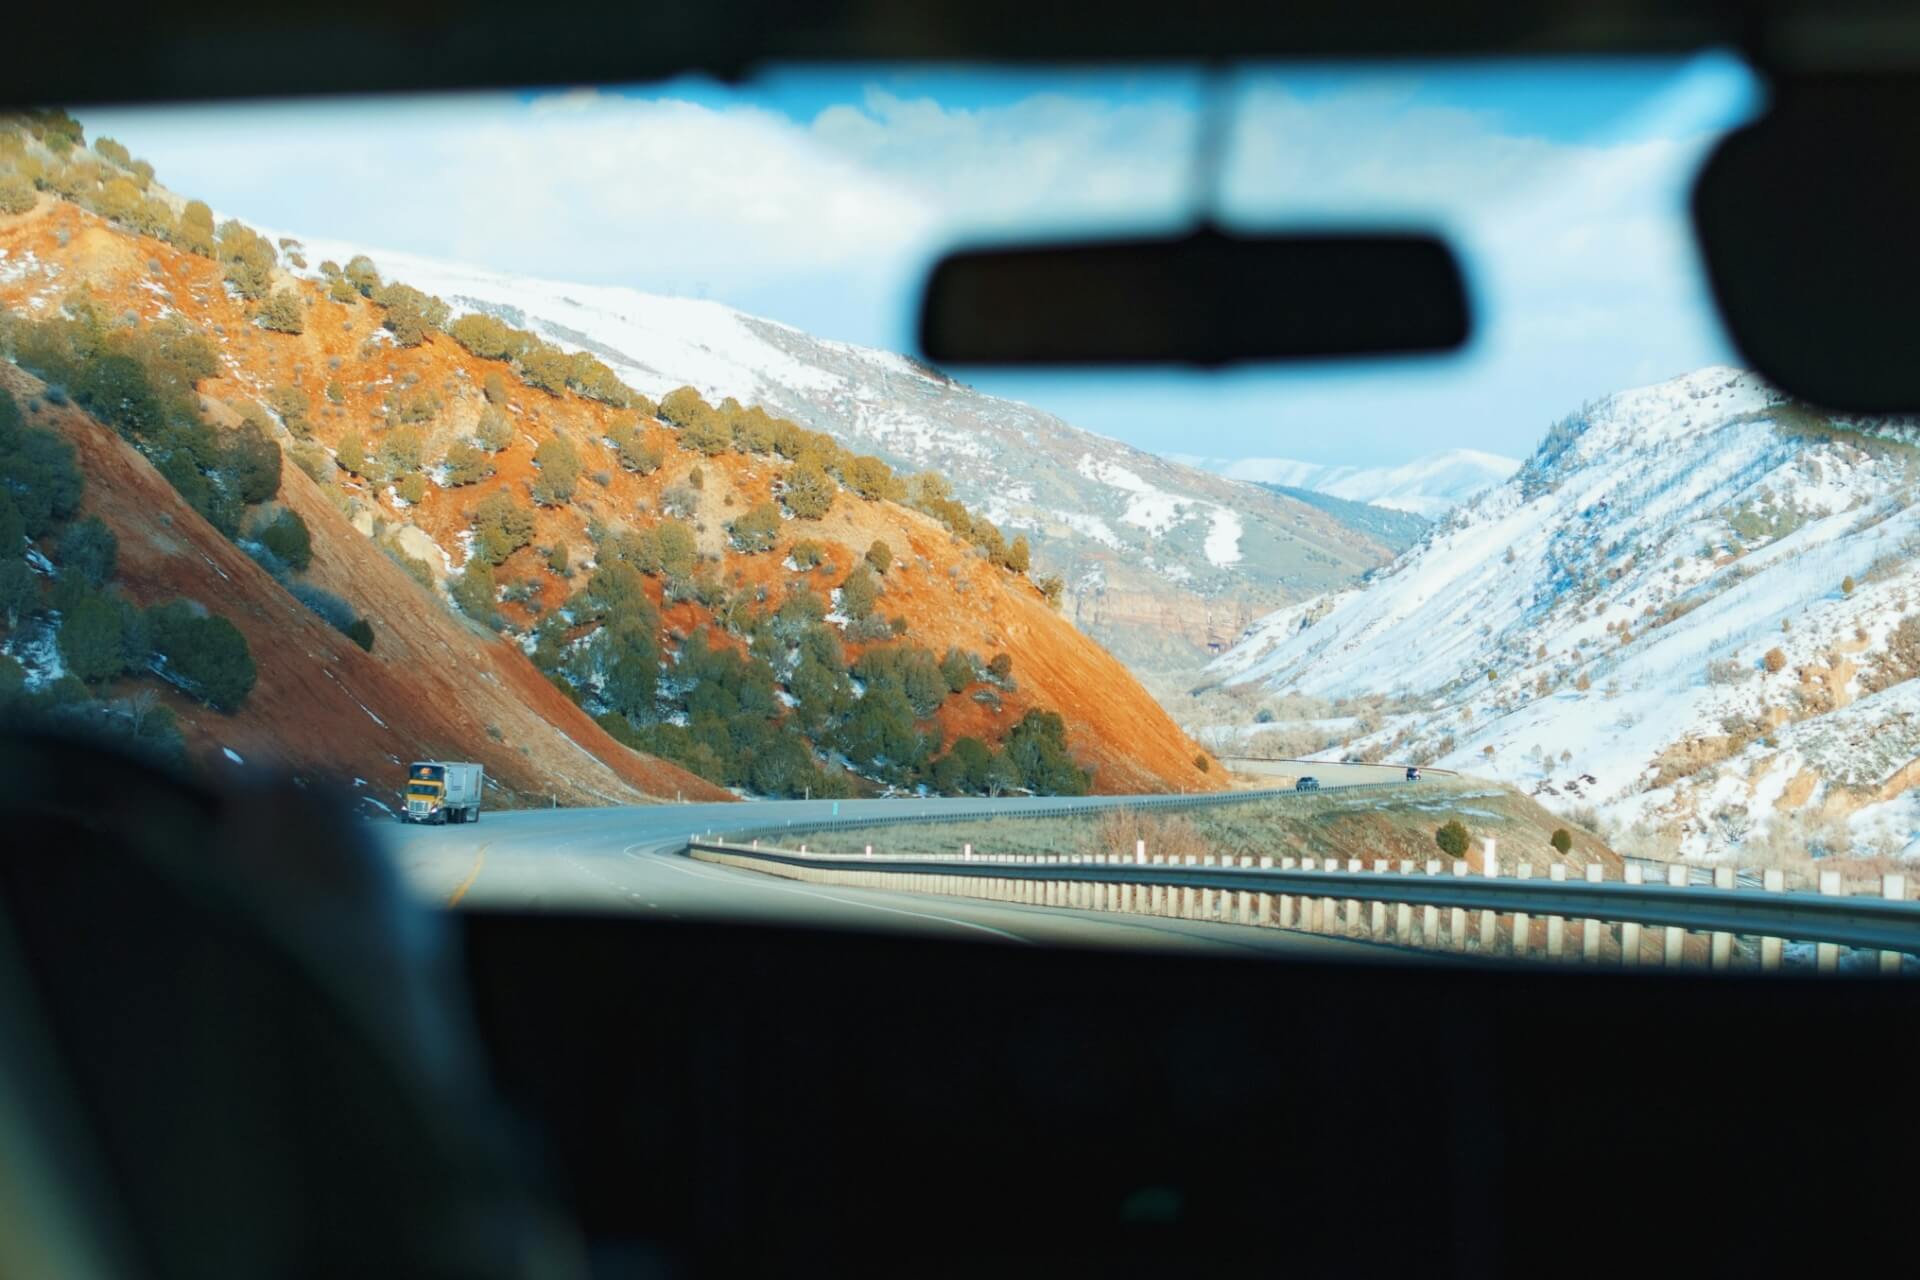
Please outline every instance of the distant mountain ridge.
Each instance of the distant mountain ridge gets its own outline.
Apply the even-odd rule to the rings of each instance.
[[[1261,486],[1329,513],[1345,523],[1374,537],[1398,553],[1416,543],[1432,523],[1429,519],[1413,513],[1337,497],[1311,489],[1259,482]]]
[[[1350,501],[1402,511],[1432,520],[1509,478],[1521,465],[1519,460],[1477,450],[1456,448],[1388,468],[1314,463],[1274,457],[1214,458],[1194,459],[1195,464],[1229,477],[1267,485],[1310,490]]]
[[[1513,782],[1565,811],[1594,804],[1602,820],[1644,833],[1669,853],[1741,856],[1920,846],[1920,533],[1920,429],[1911,423],[1836,420],[1788,400],[1753,374],[1717,367],[1608,397],[1566,418],[1509,480],[1435,524],[1419,543],[1366,583],[1269,614],[1208,669],[1209,682],[1345,700],[1356,723],[1346,750],[1434,762]]]
[[[1143,670],[1192,669],[1267,609],[1338,586],[1391,559],[1394,547],[1315,506],[1159,457],[1075,427],[1036,408],[980,393],[907,356],[825,339],[712,302],[650,295],[630,289],[543,281],[320,239],[302,240],[309,264],[366,252],[385,273],[441,297],[457,310],[483,311],[603,359],[629,384],[655,397],[685,383],[715,401],[727,396],[758,404],[908,470],[939,470],[951,480],[956,497],[1032,543],[1036,569],[1065,577],[1067,616],[1127,662]]]

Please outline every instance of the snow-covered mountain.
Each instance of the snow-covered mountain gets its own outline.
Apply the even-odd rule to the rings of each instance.
[[[1370,504],[1434,519],[1510,477],[1521,465],[1519,460],[1472,449],[1450,449],[1394,467],[1364,468],[1346,465],[1319,464],[1274,457],[1220,458],[1194,458],[1185,460],[1231,478],[1315,491],[1351,501]]]
[[[1361,584],[1265,616],[1207,670],[1209,681],[1340,700],[1361,719],[1348,750],[1427,760],[1510,781],[1565,809],[1586,805],[1662,852],[1752,853],[1767,843],[1891,852],[1915,843],[1920,817],[1920,511],[1914,504],[1920,432],[1911,422],[1837,422],[1786,400],[1754,375],[1713,367],[1668,382],[1614,395],[1562,421],[1515,475],[1434,526],[1418,545]]]
[[[1079,429],[1030,406],[985,395],[901,355],[823,339],[713,302],[651,295],[630,289],[541,281],[395,253],[367,251],[383,274],[444,298],[457,311],[486,311],[568,348],[594,352],[630,385],[653,396],[690,384],[709,398],[757,403],[909,470],[937,469],[951,480],[957,497],[1032,543],[1036,571],[1060,573],[1068,583],[1068,615],[1125,660],[1146,671],[1191,669],[1267,609],[1338,585],[1391,558],[1390,548],[1331,514],[1276,493],[1168,460]],[[300,249],[312,276],[323,259],[347,262],[359,246],[308,239]]]

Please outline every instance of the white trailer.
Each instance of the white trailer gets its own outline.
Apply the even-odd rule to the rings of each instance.
[[[409,766],[405,800],[401,815],[401,821],[435,823],[478,821],[485,777],[482,766],[472,762],[418,761]]]

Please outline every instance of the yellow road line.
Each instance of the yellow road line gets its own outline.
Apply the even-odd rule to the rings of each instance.
[[[468,875],[454,890],[448,899],[446,905],[452,907],[457,905],[477,879],[484,865],[485,853],[491,842],[481,844],[476,853],[475,861]]]

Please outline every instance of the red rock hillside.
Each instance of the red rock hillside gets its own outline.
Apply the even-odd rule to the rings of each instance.
[[[410,755],[479,759],[524,802],[552,793],[575,804],[714,793],[689,774],[619,747],[523,658],[519,649],[452,614],[444,584],[463,564],[475,507],[498,490],[527,505],[535,450],[558,431],[577,447],[583,475],[571,502],[534,508],[535,536],[496,570],[546,612],[585,586],[594,562],[589,527],[643,527],[659,518],[664,494],[694,490],[699,553],[736,590],[763,584],[776,605],[795,579],[786,554],[802,538],[824,544],[831,567],[809,582],[837,584],[876,538],[893,548],[878,611],[905,620],[909,640],[938,654],[949,648],[1012,656],[1014,688],[994,697],[949,696],[935,714],[949,742],[965,733],[995,744],[1030,706],[1061,713],[1072,753],[1102,792],[1217,790],[1225,780],[1119,662],[1062,618],[1027,577],[996,567],[932,516],[842,490],[823,520],[782,520],[775,550],[743,555],[728,544],[727,522],[775,496],[789,464],[773,454],[693,452],[667,423],[642,415],[637,429],[664,461],[648,476],[622,469],[607,439],[615,421],[636,416],[575,394],[537,391],[506,371],[503,396],[515,438],[489,460],[496,473],[478,483],[449,489],[430,465],[477,428],[490,375],[499,398],[505,364],[478,358],[438,330],[414,347],[395,346],[372,302],[331,300],[325,286],[276,268],[276,284],[306,304],[301,333],[270,332],[223,281],[221,264],[42,193],[31,210],[0,218],[0,304],[22,316],[50,316],[83,283],[106,311],[147,322],[178,314],[216,341],[226,368],[198,385],[209,419],[228,424],[268,403],[275,388],[298,387],[312,407],[300,431],[330,456],[350,433],[376,448],[400,401],[419,400],[425,417],[417,423],[432,480],[417,504],[341,470],[318,485],[292,463],[296,440],[278,415],[267,416],[290,455],[279,500],[308,521],[316,554],[309,576],[372,620],[379,641],[369,656],[301,607],[240,551],[192,514],[134,451],[75,412],[46,412],[83,450],[90,506],[116,528],[132,593],[143,601],[173,593],[219,604],[245,631],[262,670],[258,691],[233,718],[180,706],[197,742],[382,779]],[[687,600],[661,608],[670,644],[713,619],[706,606]],[[429,593],[382,552],[371,533],[426,561],[437,582]],[[510,596],[501,613],[519,629],[536,615]],[[542,550],[567,547],[567,569],[556,573]]]

